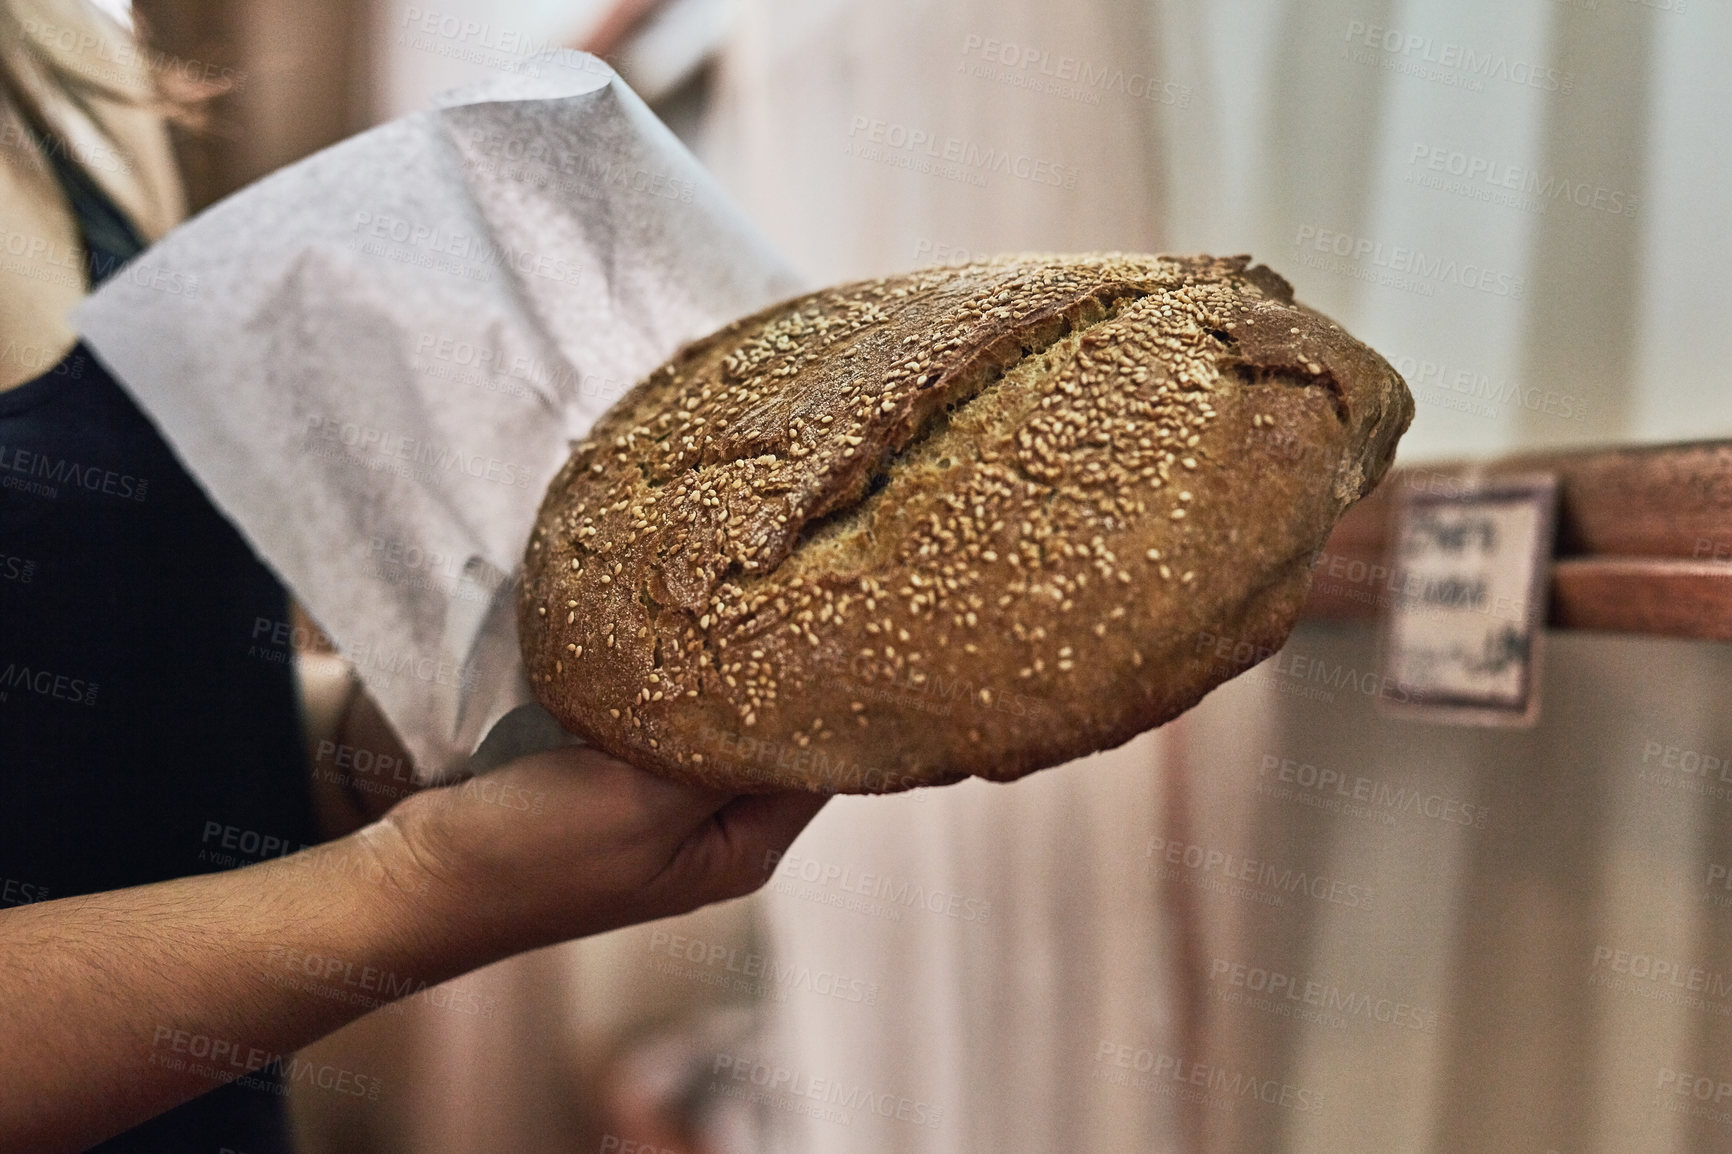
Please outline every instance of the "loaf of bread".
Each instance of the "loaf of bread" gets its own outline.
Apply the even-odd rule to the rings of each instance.
[[[734,791],[886,792],[977,777],[1006,781],[1122,742],[1181,713],[1245,665],[1223,653],[1267,655],[1284,643],[1307,593],[1312,562],[1340,514],[1381,478],[1414,411],[1402,378],[1381,358],[1324,317],[1294,302],[1289,284],[1245,258],[1108,255],[1013,257],[831,288],[770,308],[688,346],[628,394],[598,422],[551,484],[528,547],[519,613],[522,650],[536,696],[569,730],[605,751],[659,774]]]

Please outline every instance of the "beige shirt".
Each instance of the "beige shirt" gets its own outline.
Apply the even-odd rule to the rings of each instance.
[[[181,218],[185,205],[163,121],[155,110],[148,57],[126,30],[82,0],[0,0],[0,59],[39,105],[71,152],[149,240],[159,237]],[[0,102],[0,389],[12,388],[52,367],[76,340],[68,315],[89,289],[76,224],[46,157],[40,153],[17,110]],[[136,103],[70,93],[52,78],[44,61],[111,91],[128,94]]]

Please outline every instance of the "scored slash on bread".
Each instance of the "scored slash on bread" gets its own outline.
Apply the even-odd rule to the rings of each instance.
[[[744,318],[685,348],[606,413],[551,483],[527,551],[518,622],[525,661],[537,698],[570,730],[614,755],[666,776],[737,791],[887,792],[976,776],[1004,781],[1114,745],[1176,716],[1245,666],[1221,660],[1218,638],[1234,639],[1233,652],[1273,653],[1289,634],[1309,587],[1311,562],[1342,512],[1380,480],[1414,411],[1405,383],[1382,358],[1294,299],[1285,280],[1245,258],[1024,255],[830,288]]]

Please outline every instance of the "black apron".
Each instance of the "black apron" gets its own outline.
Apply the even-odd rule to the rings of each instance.
[[[0,906],[86,894],[245,865],[317,841],[291,663],[286,591],[184,469],[149,419],[80,344],[52,371],[0,395]],[[280,1078],[267,1071],[208,1093],[94,1149],[104,1151],[287,1153],[291,1149]],[[145,247],[131,223],[87,175],[50,142],[46,147],[80,226],[93,287]]]

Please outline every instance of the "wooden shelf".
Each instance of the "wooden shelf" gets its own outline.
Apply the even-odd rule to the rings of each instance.
[[[1332,534],[1317,568],[1306,617],[1334,620],[1375,617],[1392,596],[1388,550],[1397,496],[1406,489],[1448,493],[1468,478],[1537,472],[1554,472],[1560,479],[1558,540],[1551,575],[1550,627],[1732,641],[1732,441],[1548,454],[1526,454],[1485,462],[1448,463],[1393,470],[1376,491],[1349,511]]]

